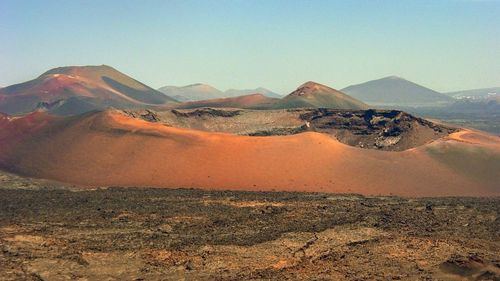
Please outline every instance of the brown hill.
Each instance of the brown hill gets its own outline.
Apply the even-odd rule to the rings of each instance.
[[[290,94],[280,99],[267,97],[261,94],[255,94],[236,97],[187,102],[177,105],[173,105],[177,108],[189,108],[212,107],[220,108],[224,107],[231,108],[254,109],[278,109],[301,108],[321,108],[344,109],[356,110],[357,109],[368,109],[367,105],[341,92],[327,86],[313,82],[306,82]]]
[[[168,96],[172,97],[178,101],[184,102],[193,101],[199,101],[217,99],[236,97],[254,94],[261,94],[268,97],[273,98],[281,98],[281,96],[277,94],[266,88],[260,87],[253,89],[229,89],[223,92],[216,88],[210,85],[199,83],[195,83],[197,84],[193,84],[180,87],[176,86],[165,86],[158,89],[158,90]]]
[[[400,152],[371,150],[358,148],[344,144],[323,133],[309,132],[284,136],[257,137],[198,131],[171,127],[130,117],[117,111],[86,113],[80,116],[54,119],[38,112],[37,122],[25,121],[29,116],[1,123],[0,135],[4,136],[15,133],[22,128],[26,132],[16,139],[2,138],[0,142],[0,164],[3,169],[29,176],[46,178],[88,186],[116,186],[193,187],[211,189],[319,191],[414,196],[471,195],[473,196],[500,195],[498,168],[500,164],[500,143],[497,137],[469,130],[463,130],[424,145]]]
[[[367,109],[368,105],[339,91],[324,85],[310,81],[305,83],[281,100],[280,103],[275,106],[277,108],[304,108],[308,107],[313,108],[323,108],[346,109]]]
[[[44,73],[34,80],[0,89],[0,111],[10,114],[16,114],[30,112],[37,108],[41,108],[55,113],[68,114],[76,114],[88,111],[107,107],[124,108],[131,108],[163,105],[174,100],[155,90],[108,66],[75,66],[55,68]]]
[[[158,89],[158,90],[166,95],[174,98],[180,101],[196,101],[203,100],[220,98],[224,97],[224,93],[221,91],[209,85],[200,83],[199,83],[189,85],[180,87],[172,86],[165,86]]]
[[[224,92],[227,98],[228,97],[233,97],[246,95],[258,93],[268,97],[275,98],[281,98],[282,96],[268,89],[261,87],[257,87],[259,88],[251,89],[229,89]]]
[[[259,109],[265,109],[271,107],[279,101],[279,99],[267,97],[261,94],[251,94],[242,96],[227,98],[222,98],[205,100],[188,102],[183,103],[174,106],[177,108],[198,108],[202,107],[225,108],[236,108]]]
[[[454,101],[448,96],[397,76],[390,76],[384,78],[378,79],[347,87],[341,90],[345,93],[362,101],[373,105],[398,106],[435,106],[440,104],[444,105]]]

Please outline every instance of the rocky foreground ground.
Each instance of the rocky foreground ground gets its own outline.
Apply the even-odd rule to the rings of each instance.
[[[111,188],[94,190],[82,190],[1,173],[0,181],[0,280],[283,280],[500,280],[500,198],[435,198],[415,199],[392,197],[369,197],[312,193],[250,192],[217,192],[196,190],[142,189]]]

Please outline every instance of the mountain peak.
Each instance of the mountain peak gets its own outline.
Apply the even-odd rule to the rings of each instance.
[[[388,76],[381,79],[382,80],[407,80],[403,78],[395,75],[391,75],[393,76]]]
[[[192,83],[194,84],[190,84],[182,87],[194,87],[203,86],[207,86],[206,84],[200,83]]]
[[[320,91],[323,92],[327,92],[336,91],[336,90],[325,85],[312,81],[307,81],[298,87],[296,90],[289,94],[289,96],[300,96],[309,95],[316,92]]]
[[[351,109],[361,109],[369,107],[360,101],[353,98],[339,91],[325,85],[313,81],[309,81],[299,86],[295,91],[294,91],[282,99],[282,105],[286,108],[296,108],[300,107],[321,108]]]
[[[201,100],[221,98],[222,96],[222,92],[216,88],[210,85],[201,83],[195,83],[180,87],[174,86],[165,86],[158,89],[167,96],[175,97],[177,100],[188,101],[196,101]]]
[[[438,102],[444,103],[449,102],[453,99],[416,83],[397,76],[389,76],[387,77],[381,78],[350,86],[342,89],[342,91],[356,98],[365,102],[377,105],[419,106],[426,105],[432,105]]]
[[[118,72],[117,70],[110,66],[106,65],[87,65],[85,66],[66,66],[53,68],[43,73],[41,76],[57,74],[71,74],[77,72],[108,72],[112,71],[114,72]]]
[[[299,86],[299,88],[309,87],[313,87],[324,86],[326,86],[319,83],[312,81],[308,81]]]
[[[188,85],[181,87],[184,88],[197,88],[205,90],[217,90],[216,88],[210,85],[202,83],[196,83]]]
[[[50,69],[35,79],[8,87],[0,90],[0,94],[9,95],[9,99],[0,100],[0,110],[10,114],[17,114],[31,111],[42,105],[50,105],[55,103],[54,111],[61,110],[70,114],[76,114],[95,109],[100,109],[106,106],[115,106],[119,108],[134,108],[140,106],[146,107],[163,105],[169,102],[175,102],[175,100],[161,93],[107,65],[99,65],[97,66],[67,66]]]

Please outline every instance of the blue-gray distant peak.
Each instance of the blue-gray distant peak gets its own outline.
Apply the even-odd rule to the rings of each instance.
[[[390,76],[379,79],[370,81],[363,83],[350,86],[340,90],[366,103],[377,105],[383,104],[390,105],[426,105],[451,102],[452,98],[431,89],[405,79],[397,76]]]

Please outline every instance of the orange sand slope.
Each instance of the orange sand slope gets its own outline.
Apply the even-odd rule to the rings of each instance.
[[[240,136],[175,128],[128,117],[116,111],[89,113],[74,117],[53,119],[39,116],[33,120],[41,120],[39,124],[17,120],[18,127],[10,123],[15,121],[4,118],[0,126],[0,166],[5,169],[25,175],[62,181],[87,186],[192,187],[211,189],[309,191],[327,192],[345,192],[369,195],[434,196],[496,196],[500,195],[500,139],[481,132],[465,130],[426,145],[401,152],[389,152],[355,148],[341,143],[325,134],[311,132],[287,136],[259,137]],[[16,138],[4,137],[15,132]]]

